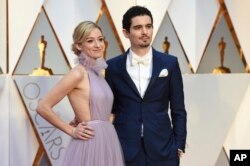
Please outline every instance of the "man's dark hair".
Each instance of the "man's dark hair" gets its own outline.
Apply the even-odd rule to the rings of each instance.
[[[151,13],[146,7],[138,6],[134,6],[130,8],[129,8],[125,14],[124,13],[122,23],[123,29],[126,29],[129,33],[132,19],[133,18],[137,16],[141,16],[146,15],[150,17],[153,25],[153,18]]]

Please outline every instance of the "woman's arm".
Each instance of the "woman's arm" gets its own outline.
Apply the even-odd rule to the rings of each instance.
[[[53,125],[64,132],[71,136],[76,137],[74,133],[72,132],[74,128],[74,127],[66,123],[61,119],[53,112],[52,108],[66,96],[75,88],[77,87],[80,82],[84,79],[84,69],[79,66],[77,66],[77,67],[73,69],[60,80],[39,102],[38,104],[37,111],[41,116]]]

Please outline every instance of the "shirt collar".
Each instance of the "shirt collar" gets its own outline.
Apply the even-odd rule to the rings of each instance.
[[[132,57],[134,56],[140,59],[140,58],[143,59],[149,59],[149,63],[151,64],[152,60],[152,53],[153,55],[152,51],[152,47],[150,47],[149,51],[143,56],[139,56],[132,51],[130,47],[128,54],[128,55],[131,66],[132,64]]]

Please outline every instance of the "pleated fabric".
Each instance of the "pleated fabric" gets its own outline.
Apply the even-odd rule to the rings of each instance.
[[[123,166],[124,164],[124,160],[121,151],[120,143],[119,142],[113,126],[110,122],[106,121],[102,121],[97,120],[93,121],[90,121],[89,124],[95,131],[95,136],[94,138],[87,141],[85,141],[77,139],[72,139],[72,140],[69,144],[65,154],[64,159],[59,165],[62,166]]]

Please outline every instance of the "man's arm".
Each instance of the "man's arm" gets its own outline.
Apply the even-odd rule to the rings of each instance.
[[[184,99],[183,84],[182,77],[178,62],[176,57],[176,59],[172,73],[171,77],[170,90],[170,100],[171,116],[173,127],[174,134],[177,146],[183,152],[185,152],[186,137],[187,133],[186,129],[187,115],[185,108]],[[181,155],[181,151],[179,151],[180,153]]]

